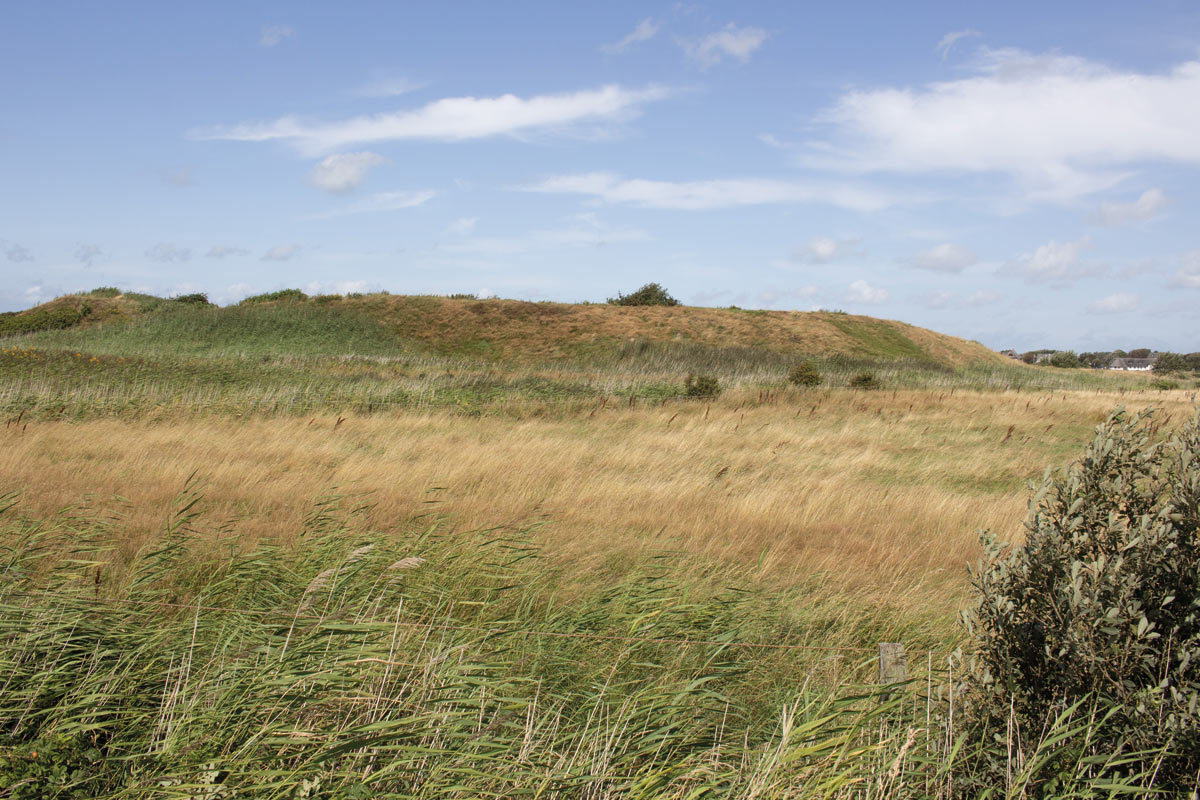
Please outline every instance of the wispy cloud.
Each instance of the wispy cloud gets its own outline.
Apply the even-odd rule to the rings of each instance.
[[[978,263],[978,259],[971,249],[963,246],[950,243],[944,243],[918,253],[907,259],[907,263],[916,268],[937,272],[948,273],[959,273],[968,267]]]
[[[645,18],[636,25],[633,31],[617,42],[600,46],[601,51],[610,54],[616,54],[624,52],[632,45],[652,39],[659,32],[660,25],[652,18]]]
[[[1088,304],[1086,309],[1089,314],[1112,314],[1129,312],[1137,309],[1139,302],[1137,295],[1125,293],[1116,293]]]
[[[1090,220],[1105,227],[1117,227],[1131,222],[1144,221],[1155,216],[1169,203],[1165,194],[1160,188],[1152,188],[1142,193],[1138,199],[1130,203],[1122,203],[1103,202]]]
[[[625,179],[609,173],[586,173],[551,177],[538,183],[520,188],[526,191],[586,195],[607,203],[662,209],[701,210],[770,204],[821,203],[859,211],[877,211],[891,204],[891,198],[879,191],[846,184],[818,182],[793,182],[760,178],[703,180],[677,182],[640,179]]]
[[[1037,55],[1014,49],[982,50],[969,77],[912,88],[891,88],[848,91],[818,119],[833,129],[827,141],[811,143],[800,161],[808,166],[855,172],[888,171],[899,173],[1000,173],[1015,177],[1031,201],[1065,201],[1110,188],[1130,175],[1132,166],[1143,162],[1200,163],[1200,61],[1183,62],[1163,74],[1114,69],[1085,59],[1057,54]]]
[[[596,219],[594,215],[577,215],[571,225],[561,228],[536,230],[522,236],[500,237],[481,237],[442,246],[440,249],[450,253],[492,256],[511,255],[535,251],[553,250],[564,248],[601,247],[617,243],[645,241],[651,238],[646,231],[635,228],[612,227]]]
[[[4,254],[7,260],[14,263],[31,262],[35,260],[31,251],[25,247],[17,243],[0,240],[0,249]]]
[[[358,187],[365,179],[371,167],[389,163],[389,159],[379,154],[367,151],[330,155],[321,161],[311,172],[309,179],[314,186],[332,194],[346,194]]]
[[[943,61],[945,60],[958,42],[964,39],[982,36],[979,31],[972,29],[966,29],[958,31],[951,32],[943,36],[936,46],[935,50]]]
[[[164,170],[161,174],[163,182],[170,186],[179,187],[186,187],[194,184],[194,178],[191,168],[185,166]]]
[[[812,264],[823,264],[844,258],[858,252],[858,245],[862,240],[856,237],[837,239],[823,236],[813,238],[793,251],[792,259],[801,263]]]
[[[260,46],[267,47],[274,47],[284,41],[295,36],[296,32],[292,26],[283,24],[269,25],[262,28],[259,42]]]
[[[249,250],[239,247],[227,245],[214,245],[205,254],[207,258],[223,259],[227,257],[241,256],[249,254]]]
[[[849,285],[845,300],[850,303],[879,304],[886,302],[890,294],[886,289],[873,286],[866,281],[861,279],[853,282]]]
[[[1183,255],[1180,259],[1180,268],[1171,279],[1170,284],[1175,287],[1200,289],[1200,250],[1193,250]]]
[[[165,242],[160,242],[145,251],[146,257],[153,261],[160,263],[175,263],[188,261],[191,256],[191,252],[190,248],[179,247],[171,243]]]
[[[280,245],[269,248],[263,255],[260,260],[265,261],[286,261],[291,259],[301,251],[301,245],[293,244]]]
[[[81,263],[89,267],[93,266],[96,261],[101,259],[105,256],[104,252],[100,246],[96,244],[79,244],[74,253],[75,259]]]
[[[479,217],[464,217],[456,220],[446,227],[447,233],[461,236],[471,233],[474,229],[478,221]]]
[[[695,40],[680,41],[685,53],[701,67],[706,68],[716,65],[728,56],[744,63],[748,61],[751,55],[764,43],[768,36],[764,29],[752,27],[739,27],[731,22],[722,29]]]
[[[1082,258],[1083,251],[1091,247],[1091,238],[1086,236],[1078,240],[1063,242],[1053,240],[1039,247],[1032,253],[1023,255],[1003,267],[1002,271],[1012,272],[1031,283],[1049,283],[1062,286],[1087,277],[1096,277],[1106,273],[1107,269],[1101,265],[1085,263]]]
[[[402,191],[380,192],[344,206],[306,217],[309,220],[324,220],[359,214],[389,212],[421,206],[437,195],[434,190],[418,190],[416,191]]]
[[[396,97],[425,88],[430,84],[426,82],[414,81],[406,77],[380,77],[354,90],[354,94],[361,97],[376,98]]]
[[[463,141],[500,136],[514,136],[542,132],[565,131],[585,123],[612,123],[626,120],[636,115],[642,106],[666,98],[672,91],[662,87],[631,89],[610,85],[595,89],[522,98],[512,94],[484,98],[460,97],[437,100],[417,109],[359,117],[333,122],[309,122],[290,115],[269,123],[241,125],[191,133],[194,138],[256,142],[286,141],[303,153],[314,155],[347,146],[375,142],[409,140]]]

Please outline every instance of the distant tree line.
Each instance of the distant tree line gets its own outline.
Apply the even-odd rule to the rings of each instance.
[[[1057,351],[1052,349],[1041,349],[1025,352],[1020,357],[1026,364],[1044,363],[1061,368],[1084,368],[1103,369],[1109,367],[1114,359],[1119,358],[1146,359],[1151,357],[1152,351],[1148,348],[1136,348],[1129,351],[1120,350],[1076,353],[1070,350]],[[1181,354],[1169,352],[1163,352],[1158,354],[1153,368],[1155,372],[1164,373],[1194,371],[1200,372],[1200,352]],[[1039,361],[1039,356],[1048,356],[1050,358]]]

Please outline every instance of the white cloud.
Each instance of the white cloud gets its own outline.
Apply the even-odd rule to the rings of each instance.
[[[456,235],[467,235],[473,231],[478,221],[479,217],[464,217],[456,220],[447,227],[447,232]]]
[[[396,191],[376,193],[353,203],[321,213],[308,216],[306,220],[324,220],[359,214],[397,211],[422,205],[434,197],[437,193],[429,189],[415,191]]]
[[[867,281],[859,279],[850,284],[845,298],[845,302],[872,304],[879,304],[887,301],[889,295],[886,289],[871,286]]]
[[[949,307],[955,304],[957,297],[952,291],[941,290],[914,297],[918,302],[927,307],[933,309],[941,309]]]
[[[978,37],[982,35],[979,31],[972,29],[966,29],[948,33],[938,42],[935,48],[941,59],[944,61],[957,43],[965,38]]]
[[[986,290],[977,290],[966,299],[967,306],[977,307],[995,304],[1003,300],[1005,296],[1003,293]]]
[[[730,56],[744,63],[748,60],[752,53],[760,47],[767,38],[767,32],[761,28],[747,27],[740,28],[730,22],[722,29],[697,40],[682,43],[685,52],[703,68],[707,68],[719,63],[726,56]]]
[[[1160,188],[1154,188],[1146,191],[1134,202],[1125,204],[1106,202],[1102,203],[1091,219],[1098,224],[1108,227],[1117,227],[1131,222],[1142,221],[1152,218],[1167,205],[1167,199],[1165,194]]]
[[[101,247],[95,244],[80,244],[76,249],[74,255],[77,261],[89,267],[93,266],[94,262],[104,257],[104,253]]]
[[[1170,280],[1170,285],[1182,288],[1195,288],[1200,289],[1200,250],[1192,250],[1181,257],[1181,267]]]
[[[890,205],[891,199],[880,192],[846,184],[819,182],[798,183],[771,179],[725,179],[675,182],[638,179],[624,179],[608,173],[586,173],[551,177],[539,183],[521,188],[527,191],[589,195],[608,203],[633,205],[648,208],[698,210],[781,203],[822,203],[858,211],[877,211]]]
[[[301,250],[301,246],[297,244],[287,244],[269,248],[260,259],[264,261],[287,261],[297,254]]]
[[[1117,293],[1091,303],[1087,306],[1087,312],[1091,314],[1104,314],[1125,313],[1136,309],[1139,301],[1136,295],[1124,293]]]
[[[180,248],[171,243],[165,242],[160,242],[145,251],[146,257],[153,261],[161,263],[169,263],[184,262],[190,260],[191,252],[189,248]]]
[[[386,141],[408,140],[462,141],[499,136],[513,136],[538,132],[567,130],[584,122],[619,122],[636,115],[641,106],[667,97],[671,91],[660,87],[631,90],[613,84],[596,89],[523,98],[510,94],[487,98],[463,97],[439,99],[418,109],[358,117],[329,123],[303,121],[293,116],[262,124],[246,124],[205,132],[193,132],[195,138],[257,142],[282,140],[290,143],[302,152],[313,155],[349,145]]]
[[[228,257],[247,255],[250,251],[240,247],[225,245],[216,245],[207,250],[206,257],[211,258],[222,259]]]
[[[17,243],[0,240],[0,247],[8,261],[17,263],[26,262],[31,262],[35,260],[33,255],[29,249]]]
[[[286,39],[296,36],[296,31],[291,25],[269,25],[262,28],[259,44],[264,47],[274,47]]]
[[[950,273],[959,273],[968,267],[978,263],[978,259],[973,251],[966,247],[950,243],[944,243],[916,254],[907,260],[910,265],[918,268],[937,272]]]
[[[1082,259],[1082,251],[1092,246],[1090,237],[1086,236],[1078,240],[1060,243],[1053,240],[1037,248],[1034,253],[1023,255],[1007,266],[1030,282],[1047,282],[1061,285],[1085,277],[1100,275],[1105,271],[1103,267],[1086,264]]]
[[[809,264],[823,264],[840,259],[857,252],[857,246],[860,241],[858,237],[839,239],[828,237],[815,237],[794,250],[792,256],[793,260]]]
[[[387,77],[380,78],[354,90],[354,94],[361,97],[378,98],[399,96],[425,88],[429,83],[413,81],[405,77]]]
[[[327,156],[315,167],[310,175],[310,181],[316,187],[333,194],[345,194],[353,190],[365,180],[368,171],[371,167],[389,163],[389,159],[379,154],[367,151],[339,154]]]
[[[492,290],[486,287],[480,289],[475,293],[477,298],[482,299],[487,299],[496,297],[496,293]]]
[[[633,228],[613,228],[599,221],[592,215],[579,215],[574,219],[585,224],[574,224],[564,228],[536,230],[523,236],[503,237],[485,237],[444,245],[440,249],[449,253],[496,256],[565,248],[598,247],[619,243],[644,241],[650,238],[644,230]]]
[[[813,142],[802,160],[806,165],[857,172],[890,171],[901,173],[964,172],[1008,174],[1019,180],[1032,200],[1064,201],[1112,187],[1129,175],[1131,166],[1150,161],[1200,165],[1200,61],[1183,62],[1163,74],[1113,69],[1082,58],[1054,54],[1037,56],[1019,50],[982,50],[969,77],[917,87],[847,91],[820,119],[833,128],[826,142]]]
[[[650,40],[656,35],[660,26],[653,18],[645,18],[638,23],[634,30],[618,42],[601,46],[600,51],[611,54],[622,53],[634,44]]]

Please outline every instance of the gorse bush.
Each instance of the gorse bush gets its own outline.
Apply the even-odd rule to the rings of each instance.
[[[684,394],[689,397],[714,397],[722,393],[719,381],[714,375],[688,375],[685,380]]]
[[[1149,414],[1128,418],[1119,410],[1100,426],[1084,457],[1059,474],[1048,475],[1032,500],[1024,544],[1004,547],[986,536],[984,561],[972,576],[979,599],[966,617],[979,654],[967,682],[967,730],[977,738],[1029,742],[1039,739],[1047,718],[1092,697],[1107,711],[1090,736],[1094,750],[1111,754],[1156,753],[1158,785],[1172,792],[1195,788],[1200,764],[1200,415],[1164,442],[1156,442]],[[979,776],[985,783],[1004,773],[1005,763],[981,763]]]
[[[676,306],[680,304],[659,283],[648,283],[631,294],[620,294],[615,298],[609,298],[607,302],[614,305],[631,306]]]
[[[820,385],[822,381],[822,376],[815,362],[808,360],[795,365],[788,373],[787,380],[795,386],[810,387],[814,387]]]
[[[103,297],[116,297],[121,294],[121,290],[116,287],[98,287],[86,293],[92,296]]]

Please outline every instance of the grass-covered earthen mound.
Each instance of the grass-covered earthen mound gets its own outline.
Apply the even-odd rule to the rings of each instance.
[[[4,318],[10,335],[71,328],[89,329],[111,322],[130,327],[121,333],[88,331],[89,340],[118,335],[132,345],[138,340],[177,341],[191,349],[210,341],[232,346],[242,339],[250,346],[265,335],[274,338],[320,333],[324,351],[382,351],[392,347],[493,361],[608,360],[628,356],[630,344],[747,351],[776,355],[922,361],[955,367],[977,362],[996,362],[998,357],[982,345],[899,322],[833,312],[770,311],[672,306],[625,306],[376,294],[347,297],[332,295],[308,297],[294,289],[224,308],[177,302],[135,294],[67,296]]]

